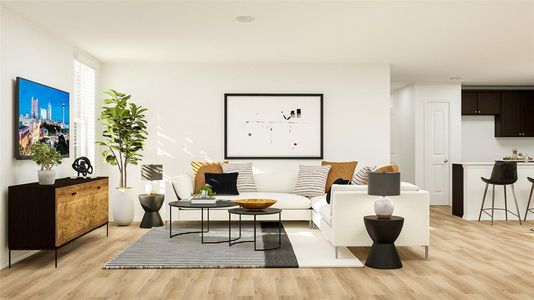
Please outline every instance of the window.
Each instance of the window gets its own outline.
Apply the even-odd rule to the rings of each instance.
[[[76,157],[85,156],[89,158],[93,165],[95,165],[95,92],[96,86],[95,69],[74,59],[74,130],[74,152]]]

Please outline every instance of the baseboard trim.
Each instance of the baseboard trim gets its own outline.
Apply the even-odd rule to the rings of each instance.
[[[13,265],[25,259],[42,251],[43,250],[34,250],[18,257],[14,257],[12,256],[11,264]],[[9,261],[8,261],[1,265],[0,266],[0,271],[9,267]]]

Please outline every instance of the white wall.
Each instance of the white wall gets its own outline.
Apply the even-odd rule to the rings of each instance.
[[[500,138],[496,138],[494,134],[495,130],[494,116],[462,116],[462,162],[491,162],[497,159],[501,159],[512,154],[512,149],[517,148],[520,153],[527,152],[532,158],[534,155],[534,138],[518,138],[514,137]]]
[[[390,157],[391,163],[398,164],[401,172],[401,179],[406,182],[415,183],[415,85],[413,84],[391,91],[391,98],[392,103],[391,110],[391,150]]]
[[[0,267],[4,267],[7,263],[7,187],[11,185],[32,182],[37,180],[37,166],[31,160],[15,160],[14,155],[15,144],[13,135],[15,123],[13,119],[14,113],[14,98],[15,78],[19,76],[61,89],[70,92],[72,102],[73,74],[73,59],[76,51],[74,47],[53,35],[35,26],[30,22],[2,6],[1,17],[1,44],[0,48],[1,78],[1,87],[0,124],[4,144],[0,151],[0,185],[1,189],[0,198]],[[71,142],[71,158],[63,159],[63,163],[57,169],[57,177],[72,176],[74,172],[71,168],[73,157],[73,148]],[[15,251],[13,255],[14,260],[29,254],[24,251]]]
[[[144,163],[163,163],[166,178],[182,173],[191,173],[190,161],[195,160],[211,160],[218,161],[223,159],[223,94],[230,92],[303,93],[324,93],[324,159],[336,161],[359,160],[359,167],[370,164],[386,164],[389,160],[389,136],[390,74],[388,65],[303,64],[151,64],[113,63],[104,65],[102,69],[102,87],[114,89],[131,94],[135,102],[148,108],[149,139],[146,147]],[[258,160],[253,162],[257,172],[279,172],[296,171],[299,164],[319,164],[320,160],[295,161],[279,160]],[[139,167],[131,167],[129,184],[138,192],[142,192],[144,184],[140,179]],[[111,169],[111,186],[117,186],[117,170]],[[166,195],[168,201],[176,199],[168,185]],[[136,202],[136,220],[142,216],[142,210]]]

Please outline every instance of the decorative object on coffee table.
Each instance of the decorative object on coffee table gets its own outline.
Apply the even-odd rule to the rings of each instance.
[[[370,172],[368,175],[368,195],[382,196],[375,200],[374,205],[375,214],[380,218],[389,218],[393,214],[394,208],[394,204],[392,199],[385,196],[396,196],[400,195],[400,173],[397,172],[393,173],[384,173]]]
[[[273,205],[277,202],[277,200],[271,199],[240,199],[233,201],[242,208],[246,210],[254,211],[255,210],[263,210],[268,208]]]
[[[159,213],[159,211],[162,206],[164,202],[164,194],[140,194],[139,197],[139,201],[141,205],[145,212],[142,220],[140,224],[140,228],[149,228],[163,226],[164,224],[162,219]]]
[[[204,241],[204,234],[209,232],[210,228],[210,209],[223,208],[228,208],[238,206],[232,201],[224,200],[220,200],[213,204],[193,204],[189,201],[173,201],[169,203],[169,238],[186,234],[201,233],[201,244],[207,244],[224,243],[229,242],[228,240],[218,241]],[[201,221],[201,231],[191,231],[183,232],[172,234],[172,207],[175,207],[179,209],[200,209]],[[204,229],[204,209],[207,213],[206,232]]]
[[[268,208],[261,210],[249,210],[241,208],[234,208],[228,210],[228,234],[229,232],[228,242],[230,247],[235,244],[249,242],[254,242],[254,251],[266,251],[278,249],[281,247],[281,229],[282,225],[281,220],[281,214],[282,210],[277,208]],[[257,216],[268,215],[273,215],[278,213],[278,245],[274,247],[268,248],[261,248],[261,249],[257,247],[257,236],[256,231]],[[235,241],[241,239],[242,227],[242,215],[253,215],[254,240]],[[232,239],[231,228],[231,215],[234,214],[239,215],[239,235],[236,239]]]
[[[145,190],[146,194],[158,194],[159,192],[159,184],[155,189],[154,186],[154,181],[159,181],[163,179],[163,167],[160,163],[159,165],[153,164],[144,164],[146,165],[142,165],[141,174],[142,179],[148,181],[145,186]]]
[[[383,219],[376,216],[365,216],[364,221],[366,229],[373,242],[373,244],[368,255],[365,265],[372,268],[383,269],[395,269],[402,268],[402,263],[394,244],[402,229],[404,221],[404,217],[392,216],[387,219]]]
[[[87,176],[88,175],[93,173],[93,167],[88,157],[83,156],[81,157],[76,158],[72,165],[72,167],[77,173],[77,178],[86,178]]]

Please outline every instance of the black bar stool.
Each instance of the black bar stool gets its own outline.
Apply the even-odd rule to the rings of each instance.
[[[534,178],[528,177],[527,176],[528,182],[529,180],[532,184],[531,190],[530,193],[528,202],[526,208],[525,216],[524,217],[524,221],[526,221],[527,217],[527,216],[529,212],[534,213],[534,208],[530,208],[530,205],[534,189]]]
[[[521,226],[521,220],[517,200],[515,193],[514,183],[517,182],[517,162],[498,161],[494,165],[490,180],[482,177],[482,181],[486,183],[486,186],[480,211],[478,221],[480,221],[482,213],[483,212],[490,216],[491,216],[491,224],[493,225],[494,214],[495,210],[504,210],[506,219],[508,221],[508,212],[518,217]],[[495,185],[502,185],[504,188],[504,208],[495,208]],[[516,205],[517,214],[509,210],[507,204],[507,195],[506,186],[511,185],[512,194]],[[484,208],[484,206],[488,188],[490,184],[493,185],[492,196],[492,203],[491,208]],[[491,214],[486,211],[491,210]]]

